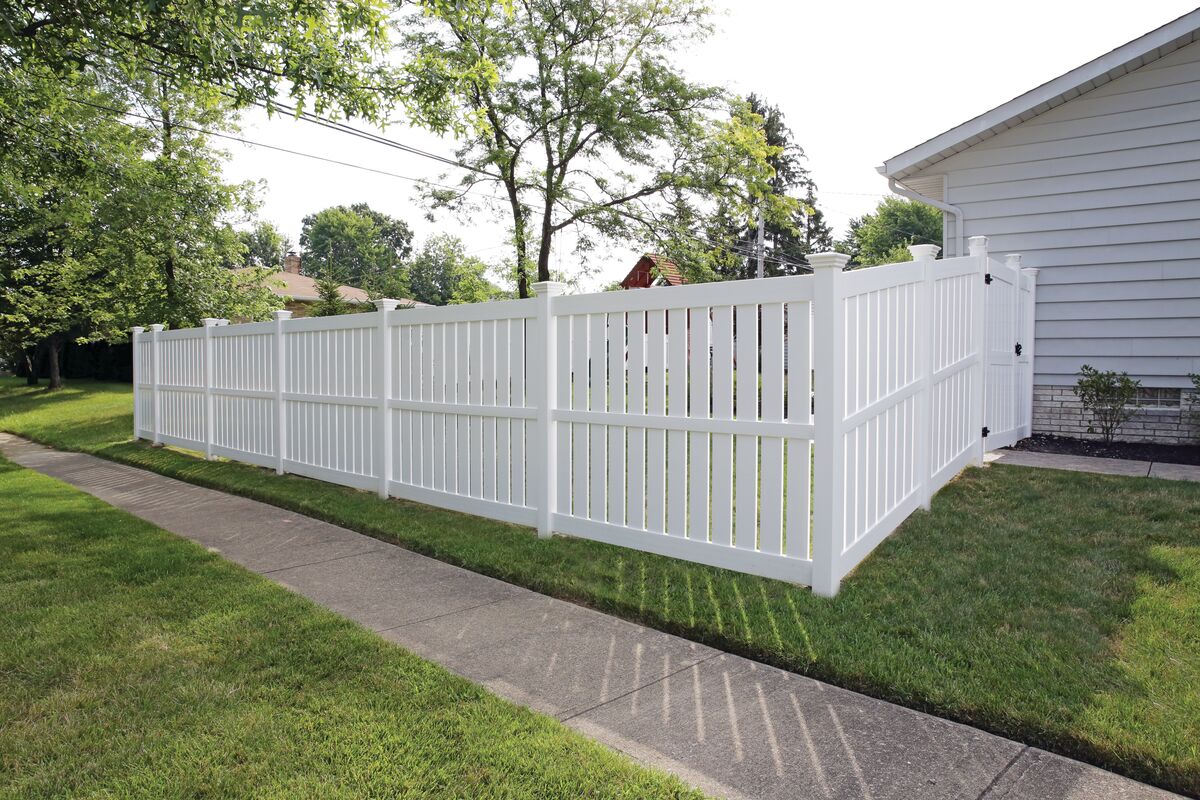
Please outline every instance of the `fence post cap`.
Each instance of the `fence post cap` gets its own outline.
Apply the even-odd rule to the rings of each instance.
[[[277,310],[271,313],[274,320],[287,320],[292,318],[293,312],[289,310]]]
[[[163,324],[151,324],[150,328],[152,332],[160,332],[165,329]]]
[[[914,261],[919,261],[934,260],[941,249],[940,246],[932,244],[915,244],[906,246],[911,254]]]
[[[1018,269],[1020,268],[1021,256],[1020,254],[1006,254],[1005,259],[1006,265],[1013,268]]]
[[[1039,274],[1040,268],[1028,267],[1021,268],[1021,273],[1028,274],[1036,280],[1037,275]]]
[[[972,256],[983,255],[987,252],[988,237],[984,236],[974,236],[968,238],[968,245],[969,251]]]
[[[554,281],[545,281],[543,282],[536,282],[532,284],[532,288],[536,296],[557,296],[562,295],[565,289],[565,283]]]
[[[220,324],[219,318],[203,318],[200,320],[202,327],[207,328],[214,327]]]
[[[139,334],[145,332],[146,329],[142,326],[133,326],[130,331],[135,334]]]
[[[390,311],[399,306],[400,302],[399,300],[386,298],[374,300],[373,302],[377,310],[382,311]]]
[[[843,270],[849,261],[851,257],[847,254],[835,252],[824,252],[807,255],[807,259],[810,265],[814,270],[825,269],[835,269],[839,271]]]

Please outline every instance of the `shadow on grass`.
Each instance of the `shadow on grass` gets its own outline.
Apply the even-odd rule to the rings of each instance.
[[[539,540],[524,528],[374,495],[240,464],[206,462],[172,450],[131,443],[128,387],[87,386],[54,395],[0,394],[0,427],[51,445],[84,451],[215,489],[230,491],[347,527],[454,564],[835,684],[1005,735],[1176,790],[1200,794],[1200,642],[1200,584],[1200,485],[1143,478],[1108,477],[998,465],[967,471],[937,495],[931,512],[915,514],[848,579],[836,599],[819,599],[802,587],[578,539]]]

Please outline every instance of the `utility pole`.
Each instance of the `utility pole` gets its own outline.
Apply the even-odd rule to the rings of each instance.
[[[765,276],[764,269],[765,242],[764,239],[764,216],[761,202],[758,207],[757,236],[757,244],[756,248],[757,256],[757,270],[756,277],[761,279]]]

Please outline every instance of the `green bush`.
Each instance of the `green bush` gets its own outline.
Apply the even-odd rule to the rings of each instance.
[[[1126,372],[1102,371],[1085,364],[1081,368],[1074,392],[1092,416],[1092,422],[1088,428],[1088,433],[1099,433],[1105,442],[1112,442],[1115,435],[1122,425],[1132,417],[1135,410],[1129,406],[1135,401],[1140,381],[1130,378]]]

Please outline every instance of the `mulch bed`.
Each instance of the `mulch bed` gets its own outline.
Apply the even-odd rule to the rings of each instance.
[[[1036,434],[1017,443],[1012,449],[1040,452],[1181,464],[1200,465],[1200,445],[1173,445],[1149,443],[1115,442],[1107,444],[1100,441],[1084,440],[1040,434]]]

